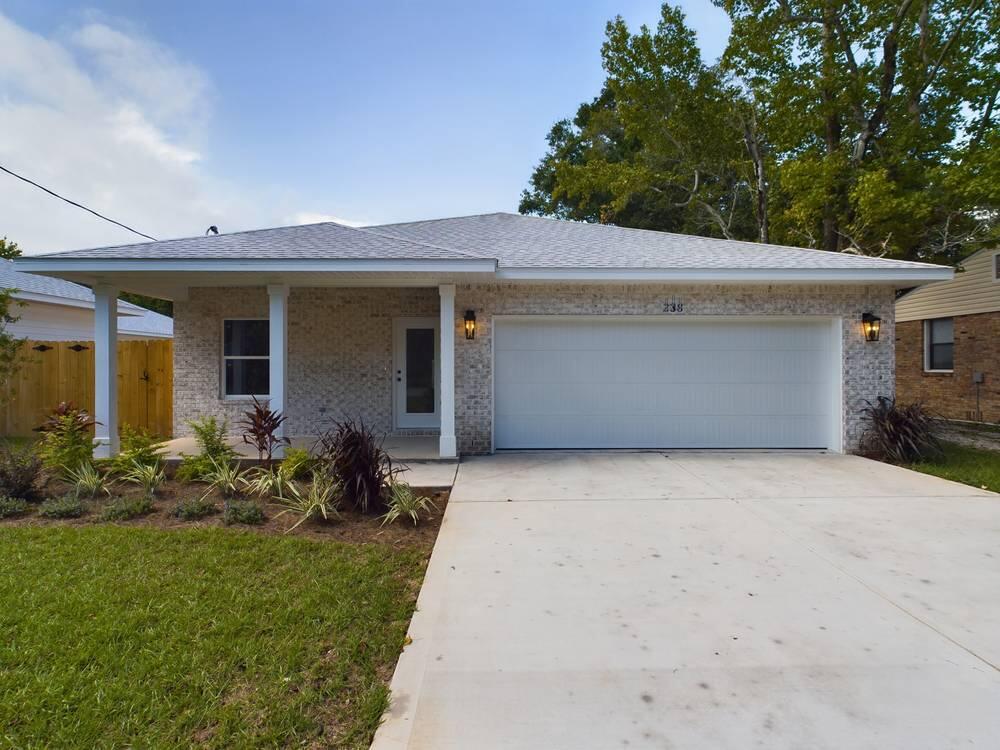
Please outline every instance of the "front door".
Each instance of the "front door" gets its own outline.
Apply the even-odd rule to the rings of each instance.
[[[402,318],[394,321],[394,353],[393,373],[395,428],[436,428],[440,427],[439,396],[439,347],[438,320],[434,318]]]

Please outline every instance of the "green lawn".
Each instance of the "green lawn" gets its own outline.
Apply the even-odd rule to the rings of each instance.
[[[367,747],[389,696],[385,685],[401,649],[424,566],[422,551],[375,544],[355,545],[218,529],[164,531],[96,525],[92,527],[0,527],[0,747],[256,747],[296,746]]]
[[[931,461],[912,464],[908,468],[1000,493],[1000,452],[986,450],[963,446],[952,443],[944,443],[944,454],[941,458]]]

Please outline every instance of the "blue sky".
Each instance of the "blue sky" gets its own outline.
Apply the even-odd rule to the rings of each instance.
[[[289,2],[256,8],[244,2],[102,2],[98,6],[40,0],[7,0],[0,15],[0,86],[0,121],[10,122],[15,137],[0,141],[0,162],[157,237],[195,235],[213,222],[226,231],[334,217],[350,222],[373,223],[514,209],[553,123],[596,94],[603,78],[598,54],[606,21],[620,13],[632,27],[657,21],[659,2],[622,0],[483,3],[467,2]],[[131,236],[8,180],[0,181],[0,230],[32,252],[130,241]],[[724,15],[707,0],[682,2],[709,59],[721,54],[729,27]]]

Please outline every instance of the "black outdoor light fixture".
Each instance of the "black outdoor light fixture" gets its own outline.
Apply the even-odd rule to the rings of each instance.
[[[475,339],[476,329],[476,315],[474,310],[466,310],[464,317],[464,326],[466,339],[471,340]]]
[[[862,315],[862,327],[866,341],[871,342],[877,342],[879,339],[881,319],[870,312],[867,312]]]

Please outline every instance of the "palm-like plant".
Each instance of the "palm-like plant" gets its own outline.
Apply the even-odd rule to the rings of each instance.
[[[286,419],[282,413],[271,409],[253,397],[254,409],[245,412],[239,424],[243,429],[243,437],[244,443],[254,446],[258,452],[259,460],[270,466],[273,460],[273,452],[279,447],[290,444],[289,438],[277,434],[279,429]]]
[[[867,402],[867,407],[861,411],[868,426],[862,438],[862,446],[868,452],[880,458],[896,463],[910,463],[941,454],[941,445],[936,435],[936,424],[934,419],[920,403],[899,406],[893,398],[879,397],[875,403]]]
[[[393,466],[391,458],[383,447],[383,437],[378,436],[362,421],[348,420],[335,424],[335,428],[321,435],[314,451],[324,471],[342,487],[345,502],[350,506],[364,513],[377,513],[385,509],[383,493],[386,486],[391,483],[401,469]]]

